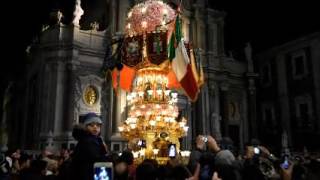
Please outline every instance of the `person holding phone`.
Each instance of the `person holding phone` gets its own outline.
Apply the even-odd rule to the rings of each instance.
[[[280,163],[281,171],[281,175],[283,180],[290,180],[292,179],[293,167],[294,166],[289,159],[290,158],[286,155],[285,155],[281,164]]]
[[[281,164],[281,168],[286,169],[290,168],[289,167],[289,159],[288,155],[285,155],[283,159],[283,162]]]
[[[107,150],[105,144],[100,136],[101,131],[102,121],[99,116],[94,113],[89,113],[85,115],[83,124],[73,131],[73,135],[78,142],[71,157],[72,158],[71,169],[71,179],[82,180],[90,180],[94,178],[94,173],[93,166],[95,162],[103,162],[107,161]]]

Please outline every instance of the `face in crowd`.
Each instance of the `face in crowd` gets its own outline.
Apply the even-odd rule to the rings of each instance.
[[[97,136],[100,134],[101,130],[101,125],[100,123],[92,122],[94,123],[89,123],[86,127],[87,131],[91,134]]]

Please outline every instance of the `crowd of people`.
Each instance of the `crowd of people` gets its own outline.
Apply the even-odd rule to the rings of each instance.
[[[191,151],[188,164],[184,164],[179,155],[169,160],[166,165],[159,165],[156,160],[150,159],[145,159],[142,163],[138,164],[134,163],[133,153],[128,149],[122,152],[121,154],[109,152],[100,135],[102,123],[101,119],[95,114],[89,112],[84,119],[83,124],[76,126],[73,131],[73,136],[78,142],[76,146],[73,150],[63,149],[58,154],[54,154],[47,150],[43,150],[41,154],[35,157],[20,150],[1,152],[0,159],[0,180],[86,180],[99,179],[98,175],[94,176],[95,170],[93,168],[96,162],[112,162],[111,171],[107,171],[108,167],[103,169],[103,179],[130,180],[194,180],[263,180],[271,179],[294,180],[320,180],[320,159],[319,154],[308,154],[296,155],[287,153],[280,157],[278,157],[271,152],[264,146],[258,143],[252,143],[247,145],[244,154],[240,154],[234,151],[232,144],[216,141],[216,139],[209,135],[199,135],[195,141],[196,148]]]

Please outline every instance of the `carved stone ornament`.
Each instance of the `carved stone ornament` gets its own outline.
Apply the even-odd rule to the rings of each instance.
[[[75,94],[77,112],[79,112],[79,114],[84,114],[90,112],[94,112],[100,115],[101,111],[101,88],[103,80],[103,79],[94,75],[87,75],[85,76],[79,76],[77,79]]]

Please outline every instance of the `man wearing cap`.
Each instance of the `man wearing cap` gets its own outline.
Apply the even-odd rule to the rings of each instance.
[[[89,113],[85,115],[84,120],[82,125],[74,128],[73,133],[74,138],[78,141],[76,146],[72,155],[71,172],[72,179],[81,180],[86,180],[93,179],[93,166],[95,162],[102,162],[107,160],[107,153],[106,148],[102,139],[100,136],[102,122],[99,116],[94,113]]]

